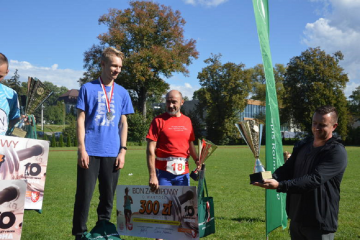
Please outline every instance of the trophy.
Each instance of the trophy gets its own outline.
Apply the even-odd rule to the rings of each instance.
[[[217,146],[210,141],[209,140],[201,139],[203,140],[198,139],[198,155],[199,163],[201,166],[201,170],[204,170],[205,168],[205,162],[212,153],[216,150]],[[193,180],[198,181],[199,179],[199,174],[197,169],[195,169],[195,170],[191,172],[190,176]]]
[[[272,178],[271,170],[266,172],[259,158],[261,142],[262,135],[263,125],[254,120],[246,120],[238,124],[235,124],[239,131],[242,137],[254,155],[255,159],[254,173],[250,175],[250,184],[257,182],[262,182],[266,179]]]
[[[47,89],[45,85],[39,80],[36,78],[28,77],[28,85],[26,98],[26,102],[24,108],[24,112],[22,112],[22,114],[29,115],[29,114],[33,114],[37,109],[40,106],[50,97],[53,92],[49,89]],[[34,125],[35,121],[33,117],[29,118],[27,119],[31,119],[31,121],[27,121],[23,118],[16,124],[12,132],[11,133],[12,136],[25,137],[27,133],[27,124]]]

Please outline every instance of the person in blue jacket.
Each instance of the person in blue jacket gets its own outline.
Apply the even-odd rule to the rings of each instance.
[[[99,180],[99,189],[100,195],[97,209],[98,221],[109,221],[113,206],[113,200],[120,172],[125,163],[125,159],[128,128],[127,119],[127,115],[134,113],[133,108],[129,94],[126,89],[114,82],[120,72],[122,67],[123,53],[111,47],[104,49],[101,58],[101,65],[102,71],[99,78],[91,82],[86,83],[81,87],[77,101],[78,116],[77,121],[78,152],[77,173],[77,188],[75,198],[72,234],[76,236],[76,239],[80,239],[83,234],[88,231],[86,224],[91,200],[97,179]]]
[[[290,225],[290,231],[291,239],[296,240],[310,240],[333,239],[338,226],[338,219],[340,195],[340,186],[347,164],[347,153],[344,146],[339,139],[333,136],[333,132],[338,125],[338,115],[334,106],[323,106],[316,109],[312,119],[312,130],[313,136],[305,139],[295,145],[291,157],[280,167],[273,173],[273,179],[268,179],[261,183],[255,183],[254,185],[269,189],[276,189],[277,192],[282,192],[287,193],[286,208],[288,216],[291,220]]]
[[[2,84],[0,84],[0,135],[5,135],[9,129],[13,128],[13,126],[21,119],[20,113],[20,109],[18,100],[18,96],[16,91]],[[4,54],[0,53],[0,82],[2,81],[9,72],[9,63],[7,58]]]

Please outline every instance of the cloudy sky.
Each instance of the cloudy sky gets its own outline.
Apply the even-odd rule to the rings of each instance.
[[[7,78],[11,78],[16,68],[21,77],[21,81],[26,81],[28,76],[36,77],[43,81],[50,81],[57,85],[73,89],[79,89],[78,79],[83,75],[83,53],[93,45],[98,43],[97,36],[107,31],[106,27],[97,23],[100,16],[107,13],[110,8],[126,9],[129,5],[127,0],[70,0],[56,1],[40,0],[24,1],[3,1],[1,5],[1,12],[0,19],[2,23],[0,43],[0,52],[4,53],[10,60],[10,73]],[[271,0],[269,4],[270,12],[270,42],[273,64],[281,63],[286,65],[292,57],[297,56],[309,47],[319,47],[331,55],[340,50],[344,55],[344,59],[341,63],[350,80],[345,91],[346,96],[350,95],[355,88],[360,85],[360,49],[357,45],[360,41],[360,0]],[[189,68],[190,74],[186,76],[177,74],[166,80],[170,85],[172,89],[178,89],[191,99],[193,92],[200,87],[197,75],[205,65],[204,60],[215,54],[222,53],[222,62],[244,63],[248,69],[262,62],[256,29],[255,20],[251,1],[227,0],[154,0],[153,2],[171,6],[173,10],[179,10],[186,21],[185,30],[185,38],[197,40],[196,45],[200,55]]]

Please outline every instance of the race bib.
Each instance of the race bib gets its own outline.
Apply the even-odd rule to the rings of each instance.
[[[181,175],[185,173],[186,167],[186,161],[183,159],[174,159],[176,160],[167,161],[166,171],[171,173],[175,175]]]

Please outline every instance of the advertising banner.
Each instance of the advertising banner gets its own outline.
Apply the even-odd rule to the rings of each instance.
[[[117,200],[117,229],[120,235],[136,236],[140,237],[169,239],[176,240],[199,239],[198,230],[198,219],[197,198],[196,187],[180,186],[162,186],[155,192],[151,192],[149,186],[119,185],[116,192]]]
[[[1,180],[0,183],[0,239],[5,239],[20,240],[21,236],[23,221],[24,207],[25,199],[26,185],[25,181],[21,180]]]
[[[47,165],[49,150],[49,141],[5,136],[0,136],[0,180],[19,179],[27,181],[27,189],[25,199],[25,209],[41,210],[42,208],[43,199],[46,175]]]
[[[284,163],[282,150],[283,151],[280,128],[279,111],[275,81],[269,41],[269,9],[268,0],[253,0],[254,10],[261,50],[266,81],[266,160],[266,168],[273,173],[276,169]],[[287,223],[287,216],[285,208],[286,202],[286,193],[279,193],[273,190],[267,189],[266,192],[266,236],[268,236],[270,232],[280,226],[286,229]]]

